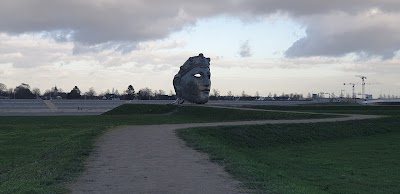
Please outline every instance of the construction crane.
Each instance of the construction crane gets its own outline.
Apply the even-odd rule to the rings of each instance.
[[[365,92],[365,79],[367,79],[367,77],[362,75],[356,75],[356,77],[360,77],[362,80],[362,99],[366,99]]]
[[[345,83],[342,85],[351,85],[352,87],[352,98],[355,99],[356,97],[355,89],[355,85],[358,85],[358,83]]]

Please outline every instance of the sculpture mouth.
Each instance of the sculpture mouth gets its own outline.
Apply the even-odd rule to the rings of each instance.
[[[211,89],[205,89],[201,91],[204,92],[208,92],[209,94],[210,90]]]

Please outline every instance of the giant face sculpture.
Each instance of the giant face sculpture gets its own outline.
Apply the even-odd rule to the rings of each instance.
[[[177,102],[180,103],[187,101],[198,104],[203,104],[208,102],[210,90],[211,83],[210,78],[210,58],[205,58],[202,53],[198,55],[200,56],[191,57],[180,67],[180,71],[175,76],[173,82],[174,87],[176,94],[178,98]]]

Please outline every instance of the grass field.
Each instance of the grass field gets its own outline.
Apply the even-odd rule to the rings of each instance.
[[[269,110],[295,111],[305,112],[328,113],[354,114],[361,114],[384,115],[392,115],[394,116],[399,115],[400,106],[365,106],[357,104],[343,105],[333,105],[334,103],[328,106],[320,104],[314,105],[289,106],[249,106],[252,108],[262,109]]]
[[[103,115],[130,115],[139,116],[141,115],[147,118],[151,115],[157,117],[167,119],[162,121],[162,123],[169,121],[172,123],[187,122],[217,122],[241,120],[259,120],[266,119],[270,120],[287,119],[299,119],[322,118],[331,118],[336,116],[328,115],[302,114],[279,112],[256,111],[248,110],[242,110],[222,108],[214,108],[199,106],[191,106],[163,105],[162,106],[158,105],[144,104],[140,105],[126,104],[107,112]]]
[[[328,115],[321,115],[299,114],[234,110],[193,106],[155,105],[125,105],[99,116],[70,116],[48,117],[0,117],[0,193],[62,193],[66,192],[65,184],[77,175],[83,168],[83,162],[93,148],[94,140],[108,128],[121,125],[149,124],[203,122],[213,122],[243,120],[276,119],[293,119],[324,118]]]
[[[370,120],[333,123],[296,124],[263,125],[253,126],[212,127],[185,129],[178,130],[178,135],[194,148],[210,154],[211,159],[225,166],[226,170],[245,183],[245,185],[260,192],[275,193],[400,193],[400,135],[400,107],[377,107],[354,106],[348,107],[316,106],[270,107],[258,107],[259,108],[282,110],[346,113],[377,114],[390,115],[390,117]]]

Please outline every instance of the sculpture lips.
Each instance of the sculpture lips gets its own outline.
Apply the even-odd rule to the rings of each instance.
[[[208,89],[205,89],[201,91],[205,92],[210,92],[210,90]]]

